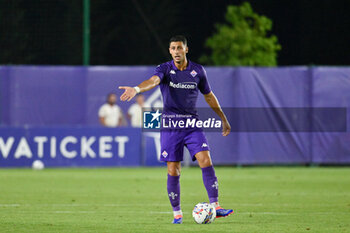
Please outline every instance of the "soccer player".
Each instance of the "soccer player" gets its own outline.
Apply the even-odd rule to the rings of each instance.
[[[119,97],[123,101],[130,101],[136,94],[150,90],[160,84],[164,105],[163,110],[163,114],[186,115],[190,114],[196,117],[196,103],[198,95],[198,90],[203,94],[207,103],[218,115],[222,121],[222,135],[227,136],[230,132],[231,128],[229,123],[208,83],[206,72],[202,66],[193,62],[188,60],[186,56],[188,52],[187,41],[184,36],[179,35],[171,38],[169,45],[169,51],[173,60],[162,64],[157,67],[153,76],[135,87],[121,86],[118,89],[124,89],[124,93]],[[181,130],[176,129],[161,131],[161,160],[167,162],[168,177],[167,182],[167,188],[169,199],[173,209],[174,217],[173,224],[181,224],[183,215],[181,210],[180,201],[180,185],[179,181],[181,166],[181,162],[183,159],[183,147],[186,146],[190,153],[193,161],[197,160],[202,170],[202,174],[204,185],[207,191],[210,203],[216,208],[217,217],[226,217],[234,212],[232,209],[224,209],[219,205],[218,198],[218,183],[210,156],[208,143],[202,129],[185,129]]]

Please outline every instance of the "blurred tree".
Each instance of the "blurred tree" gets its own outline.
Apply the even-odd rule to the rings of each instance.
[[[211,65],[253,66],[277,66],[277,53],[281,48],[275,35],[268,35],[268,33],[272,27],[272,21],[265,16],[261,16],[253,12],[251,5],[247,1],[240,6],[228,6],[225,17],[228,24],[217,24],[216,27],[217,32],[211,37],[207,39],[205,45],[213,51],[210,55],[203,55],[200,59],[201,62]]]

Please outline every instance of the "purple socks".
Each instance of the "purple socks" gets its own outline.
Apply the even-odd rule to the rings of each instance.
[[[213,166],[208,166],[210,167],[202,168],[202,172],[203,182],[208,194],[210,204],[211,203],[219,202],[218,201],[218,183]],[[180,211],[181,210],[180,203],[180,184],[179,182],[180,176],[172,176],[168,174],[167,185],[168,196],[174,212],[176,211]]]
[[[218,183],[217,178],[215,175],[215,171],[213,166],[209,166],[209,167],[202,168],[202,176],[204,185],[207,191],[210,203],[217,202],[218,202]]]
[[[173,208],[173,211],[177,211],[181,210],[180,203],[180,185],[179,180],[180,176],[172,176],[168,174],[167,185],[168,196],[170,201]]]

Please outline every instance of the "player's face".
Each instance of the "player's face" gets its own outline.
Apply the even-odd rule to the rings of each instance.
[[[183,63],[186,57],[186,55],[188,52],[188,48],[183,42],[179,41],[180,42],[171,42],[170,44],[169,51],[172,56],[174,62],[181,64],[179,63]]]

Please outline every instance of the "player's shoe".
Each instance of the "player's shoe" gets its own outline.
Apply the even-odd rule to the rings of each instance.
[[[219,206],[220,207],[216,207],[216,218],[224,217],[228,217],[230,215],[234,213],[235,212],[231,209],[224,209]]]
[[[171,223],[176,224],[182,224],[182,218],[183,220],[182,215],[177,215],[176,217],[175,215],[173,222]]]

